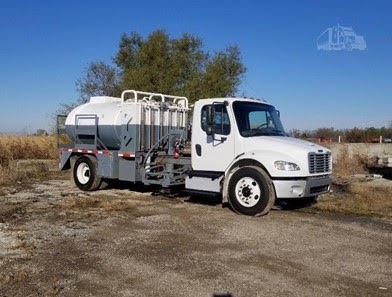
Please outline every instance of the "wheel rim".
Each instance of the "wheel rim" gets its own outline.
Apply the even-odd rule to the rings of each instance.
[[[88,165],[89,164],[84,163],[80,163],[77,169],[77,175],[78,181],[82,184],[87,184],[90,179],[90,169]]]
[[[239,203],[243,206],[248,207],[252,207],[256,205],[260,199],[261,194],[261,190],[260,186],[256,180],[250,177],[244,177],[239,180],[236,185],[235,189],[236,197]]]

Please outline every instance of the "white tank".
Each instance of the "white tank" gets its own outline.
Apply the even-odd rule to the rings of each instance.
[[[68,116],[65,123],[67,133],[74,142],[79,142],[89,144],[93,144],[91,137],[87,137],[88,133],[92,133],[97,126],[97,133],[99,138],[108,149],[119,149],[121,142],[120,136],[121,132],[121,119],[120,117],[122,109],[121,98],[99,96],[101,97],[91,97],[90,102],[81,105],[72,110]],[[84,130],[87,134],[82,134]]]
[[[67,134],[73,142],[84,144],[95,144],[95,134],[107,149],[118,150],[121,146],[121,142],[128,138],[132,138],[132,146],[133,150],[151,149],[164,135],[168,134],[169,127],[186,130],[187,120],[188,103],[187,98],[175,96],[127,90],[123,92],[121,98],[103,96],[91,97],[90,101],[77,107],[71,111],[66,120],[65,125]],[[127,95],[133,95],[128,100]]]

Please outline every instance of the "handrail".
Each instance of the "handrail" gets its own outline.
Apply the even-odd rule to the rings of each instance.
[[[174,97],[173,103],[176,103],[177,99],[180,99],[185,101],[185,107],[183,108],[188,109],[188,99],[185,97],[176,97],[175,99]]]
[[[152,101],[154,97],[159,97],[161,98],[161,102],[164,102],[168,100],[166,99],[172,99],[173,104],[176,104],[177,100],[184,100],[185,104],[184,108],[188,110],[188,100],[186,97],[180,96],[170,95],[158,93],[153,93],[140,91],[134,90],[124,90],[121,95],[121,99],[122,103],[126,103],[125,102],[130,99],[126,99],[125,96],[127,94],[133,94],[133,98],[130,98],[131,100],[133,99],[136,104],[138,101],[138,97],[141,95],[149,96],[147,101]],[[147,97],[142,98],[147,100]]]
[[[107,151],[107,148],[103,142],[102,142],[98,136],[98,116],[95,114],[76,114],[75,117],[75,135],[78,140],[80,138],[79,137],[78,130],[80,130],[78,122],[78,120],[85,120],[87,119],[94,120],[94,126],[90,125],[87,125],[88,128],[92,127],[93,129],[92,130],[94,134],[87,134],[94,136],[94,144],[95,148],[102,148]],[[98,147],[97,143],[98,144],[100,145]]]

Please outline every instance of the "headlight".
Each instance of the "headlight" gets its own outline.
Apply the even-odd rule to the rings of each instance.
[[[275,161],[274,164],[275,168],[279,170],[290,171],[299,171],[300,169],[300,168],[297,164],[290,162],[284,161],[278,160],[280,161]]]

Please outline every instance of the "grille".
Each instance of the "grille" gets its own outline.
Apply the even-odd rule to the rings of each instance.
[[[309,173],[313,174],[318,173],[325,173],[330,171],[331,169],[331,154],[329,153],[322,154],[310,153],[308,157],[309,165]]]

